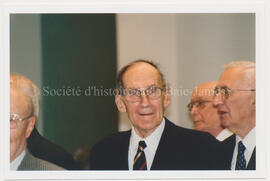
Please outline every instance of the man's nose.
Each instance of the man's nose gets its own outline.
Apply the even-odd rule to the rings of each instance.
[[[219,93],[215,95],[214,98],[213,102],[213,106],[216,107],[221,104],[223,104],[224,100],[224,99],[220,93]]]
[[[197,114],[198,114],[198,107],[195,105],[194,104],[191,110],[190,109],[190,114],[193,116]]]
[[[145,106],[149,105],[149,99],[147,95],[146,95],[144,91],[141,95],[141,105],[144,106]]]

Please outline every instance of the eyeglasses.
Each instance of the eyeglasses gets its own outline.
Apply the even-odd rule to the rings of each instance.
[[[233,93],[239,91],[257,91],[254,89],[233,89],[227,87],[227,86],[224,86],[220,87],[216,87],[213,92],[213,96],[216,97],[217,95],[217,94],[221,93],[222,98],[226,98],[226,99]]]
[[[195,105],[197,108],[202,108],[200,109],[204,108],[206,103],[213,102],[211,101],[205,100],[202,100],[198,101],[190,102],[187,106],[189,112],[191,112],[191,111]]]
[[[30,118],[31,117],[33,116],[31,115],[25,118],[21,118],[18,114],[15,114],[11,113],[10,116],[10,129],[18,129],[20,126],[22,121]]]
[[[125,95],[127,100],[130,102],[138,102],[141,100],[141,96],[144,92],[148,98],[152,100],[160,98],[160,97],[162,93],[165,89],[160,87],[154,86],[150,86],[150,87],[143,89],[129,89],[125,91]]]

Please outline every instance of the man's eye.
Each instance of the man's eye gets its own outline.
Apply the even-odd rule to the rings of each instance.
[[[220,93],[223,95],[227,94],[226,93],[226,89],[222,88],[220,88]]]
[[[132,89],[130,90],[129,91],[129,95],[136,96],[137,95],[137,91],[138,90]]]
[[[154,94],[156,92],[157,88],[155,87],[150,87],[148,90],[148,94]]]
[[[222,94],[227,96],[230,92],[229,88],[227,87],[223,87],[222,86],[221,91]]]

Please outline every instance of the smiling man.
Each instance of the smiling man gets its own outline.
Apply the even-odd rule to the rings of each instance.
[[[209,133],[218,139],[216,140],[223,141],[227,138],[232,135],[232,132],[227,129],[223,127],[222,128],[221,122],[218,115],[216,107],[213,106],[213,91],[216,86],[217,82],[206,82],[201,84],[197,87],[194,90],[192,94],[190,103],[188,105],[189,112],[193,122],[195,130],[204,131]]]
[[[169,106],[171,96],[167,85],[164,79],[163,75],[155,64],[149,61],[143,60],[137,60],[123,67],[118,73],[116,81],[118,93],[115,97],[116,104],[119,111],[127,113],[132,126],[131,130],[123,132],[119,132],[111,135],[105,138],[94,146],[91,151],[90,165],[92,170],[204,170],[217,169],[222,168],[217,163],[215,149],[218,143],[214,137],[207,133],[183,128],[177,126],[164,117],[165,109]]]
[[[217,85],[214,91],[214,106],[216,106],[218,111],[222,126],[226,127],[230,130],[236,134],[224,141],[232,144],[232,150],[227,152],[231,154],[230,158],[228,162],[229,167],[233,170],[252,170],[256,169],[255,159],[256,151],[255,133],[256,119],[256,91],[255,80],[256,68],[254,62],[242,61],[235,62],[231,62],[227,67],[220,77]]]

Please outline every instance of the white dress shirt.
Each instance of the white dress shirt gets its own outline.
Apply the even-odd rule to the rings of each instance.
[[[222,141],[223,141],[229,137],[233,134],[231,131],[226,128],[222,130],[216,137],[217,140]]]
[[[26,153],[25,149],[21,154],[10,163],[10,170],[14,170],[13,171],[18,169],[18,168],[22,161]]]
[[[231,167],[232,170],[235,170],[237,160],[238,148],[238,144],[241,140],[246,149],[244,154],[246,161],[246,168],[247,166],[249,161],[252,155],[254,149],[256,145],[256,127],[255,127],[244,137],[246,138],[242,139],[237,135],[236,136],[236,142],[235,146],[232,160]]]
[[[133,170],[133,166],[134,158],[137,152],[138,146],[139,141],[145,141],[146,145],[147,145],[144,151],[146,159],[147,166],[147,170],[150,170],[159,142],[165,126],[165,120],[164,117],[161,123],[150,135],[145,138],[141,138],[136,132],[133,126],[132,127],[130,141],[129,145],[128,162],[129,166],[129,170]]]

